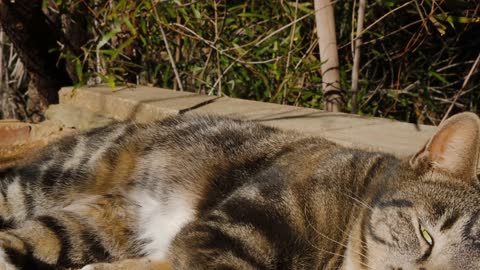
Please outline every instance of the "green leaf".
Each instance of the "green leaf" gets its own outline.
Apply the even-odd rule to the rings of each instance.
[[[117,30],[113,30],[101,37],[101,39],[97,45],[97,49],[101,48],[102,47],[108,43],[112,38],[114,36],[119,32]]]
[[[75,66],[76,74],[79,80],[79,81],[83,81],[83,68],[81,63],[79,59],[78,58],[76,62],[75,60]]]
[[[454,23],[466,24],[475,23],[480,23],[480,17],[472,17],[458,16],[454,16],[443,13],[444,14],[441,14],[435,15],[435,18],[449,23],[449,24],[453,26]]]
[[[112,60],[115,60],[121,52],[135,40],[135,37],[130,37],[130,38],[118,47],[116,51],[115,49],[115,53],[116,54],[112,55]]]
[[[246,12],[238,14],[239,17],[244,17],[255,18],[268,19],[269,19],[268,16],[260,14],[255,13],[251,13]]]
[[[126,18],[125,16],[124,21],[125,24],[133,35],[137,35],[137,32],[135,28],[132,24],[130,20],[129,20],[127,16]]]
[[[446,78],[439,74],[433,71],[429,71],[428,74],[428,75],[437,79],[445,84],[449,84],[448,80]]]
[[[201,19],[202,15],[201,14],[195,6],[192,6],[192,12],[193,12],[196,19]]]
[[[112,90],[115,89],[116,86],[115,81],[115,77],[110,75],[108,75],[106,76],[107,80],[107,83]]]
[[[116,50],[106,49],[104,50],[102,50],[98,51],[102,54],[104,54],[109,56],[113,56],[118,53],[117,52]]]
[[[41,6],[42,10],[46,10],[48,7],[49,1],[47,0],[43,0],[42,3],[42,8]]]

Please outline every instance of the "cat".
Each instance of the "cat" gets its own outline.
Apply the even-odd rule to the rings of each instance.
[[[418,153],[407,159],[401,159],[389,154],[344,147],[322,138],[284,131],[250,122],[212,116],[178,115],[148,124],[117,123],[61,139],[14,167],[3,170],[0,174],[0,269],[57,269],[80,268],[84,270],[131,269],[270,269],[413,270],[480,269],[480,190],[476,173],[479,151],[480,120],[474,113],[462,113],[449,118]]]

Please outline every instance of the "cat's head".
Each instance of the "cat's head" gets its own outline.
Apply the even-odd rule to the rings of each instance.
[[[442,124],[437,132],[419,152],[392,173],[386,173],[385,178],[371,197],[370,208],[366,207],[353,230],[348,248],[346,269],[403,270],[437,270],[458,269],[469,270],[480,269],[480,188],[476,173],[479,151],[480,121],[476,115],[471,113],[463,113],[450,118]]]

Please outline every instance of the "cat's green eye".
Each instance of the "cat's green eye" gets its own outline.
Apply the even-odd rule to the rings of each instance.
[[[433,239],[429,232],[428,232],[426,228],[421,225],[420,226],[420,232],[425,241],[431,246],[433,245]]]

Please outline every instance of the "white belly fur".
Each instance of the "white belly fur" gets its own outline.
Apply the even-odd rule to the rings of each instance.
[[[145,240],[146,243],[141,250],[152,260],[163,260],[166,256],[171,242],[175,236],[181,229],[184,225],[192,220],[195,214],[192,205],[191,201],[186,194],[176,193],[169,194],[167,200],[161,200],[144,191],[142,192],[138,191],[131,194],[131,199],[139,206],[138,211],[138,224],[140,240]]]

